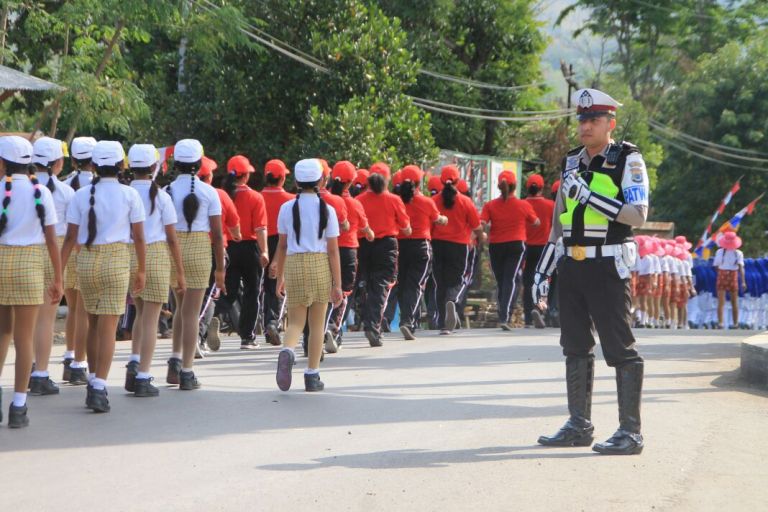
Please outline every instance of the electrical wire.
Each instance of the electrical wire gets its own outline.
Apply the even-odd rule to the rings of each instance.
[[[663,144],[668,145],[685,153],[717,164],[736,168],[766,172],[768,172],[768,168],[762,167],[745,166],[745,165],[736,164],[711,157],[693,151],[686,147],[667,139],[655,132],[651,132],[650,135],[654,138],[658,140]]]
[[[546,85],[548,81],[543,81],[514,86],[505,86],[484,82],[464,78],[437,72],[422,68],[417,71],[421,74],[436,78],[461,84],[478,88],[507,91],[513,91]]]
[[[562,109],[534,111],[510,111],[486,109],[452,104],[409,95],[407,96],[411,99],[419,102],[437,106],[461,110],[494,114],[521,115],[563,114],[568,113],[573,113],[575,110]]]
[[[758,151],[738,148],[719,144],[699,138],[675,129],[664,125],[652,119],[648,123],[652,126],[650,127],[674,134],[675,138],[680,138],[695,143],[716,149],[721,150],[722,153],[739,153],[749,155],[764,156],[768,157],[768,153],[763,153]],[[746,160],[750,160],[750,158],[744,157],[740,157],[736,155],[727,155],[736,158],[742,158]],[[754,161],[768,161],[768,159],[757,159]]]
[[[485,120],[512,122],[524,122],[543,121],[561,119],[570,116],[570,113],[547,115],[549,116],[494,116],[449,110],[419,102],[416,100],[412,100],[415,105],[421,108],[432,111],[445,114],[463,117]]]

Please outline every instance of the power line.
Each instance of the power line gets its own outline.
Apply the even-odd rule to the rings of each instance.
[[[418,70],[418,73],[440,79],[457,83],[474,87],[487,89],[507,91],[514,91],[545,85],[549,82],[544,81],[514,86],[505,86],[484,82],[464,78],[437,72],[422,68]]]
[[[709,161],[722,165],[736,168],[766,172],[768,172],[768,168],[760,167],[747,166],[724,161],[698,153],[689,149],[670,140],[665,138],[657,133],[651,131],[650,135],[664,144],[671,146],[687,154]]]
[[[664,125],[656,121],[651,119],[649,123],[651,127],[674,134],[678,137],[689,141],[693,143],[696,143],[721,150],[724,153],[739,153],[748,155],[767,156],[768,158],[768,153],[763,153],[758,151],[733,147],[719,144],[699,138],[675,129]],[[741,157],[734,155],[728,155],[737,158],[750,159],[746,157]],[[766,161],[762,159],[757,159],[757,161]]]
[[[570,113],[556,114],[544,116],[524,116],[520,117],[514,116],[494,116],[449,110],[431,105],[412,99],[414,105],[424,109],[445,114],[463,117],[485,120],[516,122],[524,122],[541,121],[561,119],[570,116]]]
[[[452,104],[409,95],[407,96],[413,100],[431,105],[449,108],[457,110],[462,110],[495,114],[503,114],[515,116],[518,115],[537,115],[573,113],[567,109],[546,110],[534,111],[511,111],[488,109],[479,108]]]

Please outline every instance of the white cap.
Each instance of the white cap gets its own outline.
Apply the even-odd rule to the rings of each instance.
[[[144,168],[153,166],[158,160],[158,152],[154,145],[150,144],[135,144],[129,148],[128,157],[130,168]]]
[[[19,136],[5,136],[0,138],[0,156],[7,161],[19,164],[30,164],[32,161],[33,150],[32,145],[27,139]]]
[[[185,163],[194,163],[200,161],[204,153],[202,144],[197,139],[184,139],[177,142],[174,149],[173,157],[175,161]]]
[[[618,107],[623,105],[607,94],[599,90],[586,88],[575,91],[572,96],[572,103],[576,105],[577,109],[577,118],[582,119],[608,115],[609,116],[614,116]]]
[[[32,163],[39,164],[46,166],[64,157],[63,148],[63,144],[61,140],[48,137],[41,137],[33,143],[33,156]]]
[[[113,166],[124,160],[125,154],[122,145],[116,141],[99,141],[93,149],[92,157],[93,163],[97,166]]]
[[[298,161],[295,165],[294,170],[294,177],[297,182],[314,182],[320,180],[323,174],[323,168],[321,162],[317,159],[306,159]]]
[[[97,143],[96,139],[92,137],[77,137],[72,140],[71,147],[71,156],[74,158],[79,160],[92,158],[92,152]]]

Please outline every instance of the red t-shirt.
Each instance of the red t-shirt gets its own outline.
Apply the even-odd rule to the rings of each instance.
[[[480,218],[486,223],[490,222],[490,230],[489,243],[499,243],[515,241],[526,241],[526,223],[536,222],[537,217],[533,207],[526,201],[510,195],[506,201],[500,197],[492,200],[484,205]]]
[[[226,248],[231,237],[229,228],[237,227],[240,223],[240,219],[235,204],[226,192],[221,189],[217,188],[215,189],[219,196],[222,207],[222,223],[224,243],[224,247]]]
[[[552,224],[553,213],[555,205],[553,200],[540,196],[527,197],[525,200],[530,203],[541,223],[537,226],[526,224],[526,234],[527,238],[526,243],[531,246],[544,246],[548,242]]]
[[[410,219],[412,231],[412,234],[408,236],[399,235],[398,238],[403,239],[431,239],[431,234],[432,226],[440,215],[435,202],[416,191],[411,201],[405,205],[406,212]]]
[[[342,231],[338,239],[338,247],[355,248],[359,247],[358,232],[362,229],[368,227],[368,220],[363,207],[361,203],[351,196],[347,190],[341,195],[347,208],[349,227],[348,231]]]
[[[405,206],[400,197],[385,190],[381,194],[377,194],[369,190],[359,195],[355,198],[362,204],[370,226],[374,233],[375,238],[379,238],[393,236],[397,236],[401,230],[409,226],[410,220],[406,211]]]
[[[240,218],[241,233],[243,241],[250,241],[257,240],[256,231],[258,229],[267,227],[267,214],[264,199],[260,193],[245,185],[237,186],[237,191],[233,200]]]
[[[442,192],[432,197],[440,213],[448,218],[448,224],[443,226],[435,224],[432,229],[432,239],[446,241],[468,245],[470,242],[471,232],[479,226],[480,222],[477,211],[474,204],[471,199],[460,193],[456,195],[453,207],[449,209],[444,206]]]
[[[265,203],[267,218],[267,235],[270,236],[277,235],[277,221],[280,208],[284,203],[294,198],[294,195],[286,191],[281,187],[274,186],[276,187],[265,187],[261,193]]]
[[[342,197],[331,194],[327,189],[320,190],[320,197],[330,206],[334,208],[340,228],[340,234],[344,231],[341,226],[344,222],[348,221],[348,212],[345,201]]]

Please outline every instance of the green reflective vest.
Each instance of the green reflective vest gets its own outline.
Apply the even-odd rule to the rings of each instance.
[[[565,199],[566,211],[561,214],[559,218],[567,239],[577,234],[572,233],[574,222],[574,216],[579,214],[583,215],[583,227],[584,231],[579,238],[583,237],[590,238],[605,238],[607,234],[609,225],[609,221],[606,217],[589,207],[582,207],[578,201],[568,198],[566,194]],[[610,198],[617,198],[620,190],[609,175],[600,173],[591,172],[591,180],[588,184],[591,191]]]

